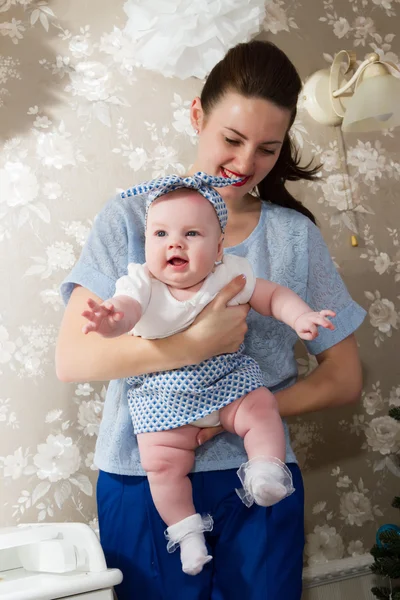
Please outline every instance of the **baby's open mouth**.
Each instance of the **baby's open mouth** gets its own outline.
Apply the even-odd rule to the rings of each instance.
[[[172,257],[171,259],[167,261],[168,263],[169,264],[175,266],[182,266],[186,264],[187,264],[188,261],[178,257]]]

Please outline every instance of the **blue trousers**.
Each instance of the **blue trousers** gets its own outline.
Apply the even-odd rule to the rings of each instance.
[[[116,589],[119,600],[217,600],[301,600],[302,559],[304,542],[304,497],[301,473],[297,465],[289,464],[296,490],[292,495],[270,508],[264,508],[254,505],[247,509],[234,491],[240,484],[235,470],[215,471],[191,474],[195,505],[199,513],[210,513],[214,520],[214,529],[205,535],[213,559],[197,577],[182,573],[179,551],[168,555],[164,533],[166,526],[159,516],[154,506],[146,477],[123,476],[100,472],[97,489],[97,496],[101,541],[108,566],[122,569],[124,580]]]

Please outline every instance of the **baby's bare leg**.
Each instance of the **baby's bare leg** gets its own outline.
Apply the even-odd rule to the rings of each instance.
[[[275,398],[271,392],[265,388],[258,388],[245,396],[224,407],[220,411],[220,421],[225,429],[242,437],[249,460],[258,456],[272,456],[285,461],[285,439],[283,426]]]
[[[189,425],[180,428],[151,433],[138,434],[138,442],[142,467],[146,471],[154,503],[161,517],[168,526],[172,525],[191,515],[196,513],[193,502],[191,485],[188,475],[194,464],[194,451],[197,446],[196,437],[199,428]]]
[[[243,464],[238,471],[238,475],[243,485],[243,490],[238,490],[238,494],[246,505],[250,506],[254,501],[261,506],[271,506],[294,491],[290,472],[284,464],[285,458],[285,439],[283,426],[274,396],[265,388],[259,388],[220,410],[220,421],[224,428],[239,435],[243,438],[249,461]]]
[[[208,554],[203,531],[212,529],[212,521],[211,517],[203,519],[196,511],[193,503],[191,482],[188,476],[194,463],[194,451],[197,446],[196,439],[199,428],[190,425],[163,432],[146,433],[137,435],[142,465],[148,476],[148,480],[154,503],[161,517],[168,526],[166,535],[169,542],[167,548],[170,553],[180,545],[182,568],[184,572],[191,575],[197,575],[211,558]]]

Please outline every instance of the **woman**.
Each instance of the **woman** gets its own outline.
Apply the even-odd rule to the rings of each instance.
[[[186,600],[300,600],[301,594],[304,501],[301,475],[287,435],[286,461],[296,489],[295,493],[271,508],[245,507],[235,493],[238,482],[236,470],[246,458],[240,439],[217,428],[201,431],[192,484],[197,512],[213,514],[214,528],[207,538],[214,558],[196,578],[182,574],[177,554],[167,554],[162,534],[165,528],[152,503],[147,481],[143,475],[128,410],[124,378],[159,370],[164,371],[196,363],[213,355],[235,351],[245,336],[246,351],[259,362],[268,388],[275,393],[282,418],[358,400],[361,389],[361,371],[354,334],[366,313],[351,299],[334,266],[311,213],[285,190],[285,180],[312,179],[314,171],[299,168],[288,135],[295,116],[301,80],[287,56],[271,43],[256,41],[234,47],[211,72],[200,96],[191,105],[191,121],[199,136],[198,153],[192,172],[203,171],[211,175],[238,176],[243,180],[220,191],[228,207],[228,223],[225,235],[225,251],[247,257],[257,275],[292,288],[317,311],[327,304],[337,313],[334,332],[321,331],[316,341],[307,343],[308,351],[316,355],[319,367],[305,379],[296,383],[297,370],[293,350],[296,338],[286,325],[251,312],[246,325],[247,307],[226,307],[227,302],[238,293],[244,284],[239,278],[227,286],[187,331],[163,340],[151,341],[127,336],[112,339],[84,336],[82,314],[89,296],[99,301],[113,295],[116,280],[125,273],[128,262],[144,262],[144,214],[146,198],[111,200],[99,215],[79,261],[62,285],[63,298],[68,302],[57,346],[57,374],[62,381],[110,380],[94,461],[100,469],[97,493],[101,539],[109,566],[122,569],[125,579],[117,591],[119,600],[137,599],[168,600],[178,595]],[[249,194],[256,188],[259,197]]]

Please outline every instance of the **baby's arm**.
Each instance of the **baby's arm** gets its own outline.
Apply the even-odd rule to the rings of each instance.
[[[337,314],[330,310],[323,310],[319,312],[314,312],[298,295],[288,288],[267,280],[257,278],[255,288],[252,296],[250,300],[250,304],[253,309],[265,316],[271,316],[285,323],[294,329],[301,339],[312,340],[318,336],[318,325],[333,330],[334,326],[326,317],[330,316],[333,317]]]
[[[120,295],[107,300],[100,304],[89,298],[87,302],[90,310],[85,310],[82,314],[89,322],[82,327],[83,333],[97,332],[104,337],[111,338],[120,336],[132,330],[141,317],[142,313],[142,309],[139,302],[128,296]]]
[[[86,310],[81,314],[89,321],[82,329],[84,334],[94,331],[107,338],[118,337],[131,331],[138,322],[148,306],[151,293],[151,285],[149,273],[145,265],[134,263],[128,263],[127,274],[119,278],[116,282],[115,295],[102,303],[96,303],[93,299],[89,299],[87,303],[90,310]]]

